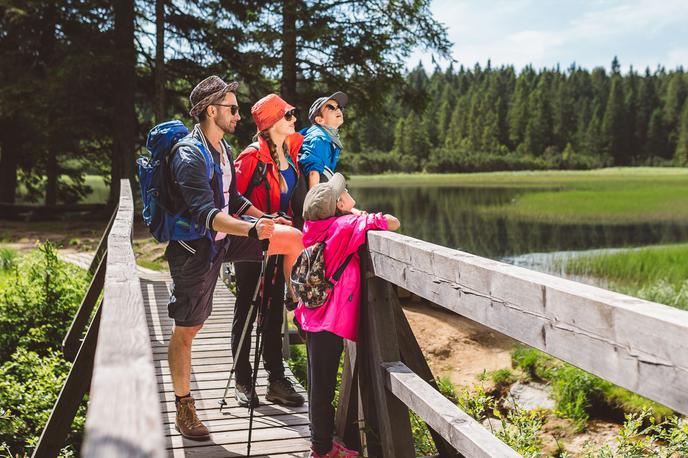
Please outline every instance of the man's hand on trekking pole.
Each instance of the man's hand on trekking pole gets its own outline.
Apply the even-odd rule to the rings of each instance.
[[[276,224],[280,224],[289,226],[293,226],[292,225],[291,217],[290,219],[285,213],[281,211],[273,214],[265,214],[265,217],[268,218],[272,219]]]

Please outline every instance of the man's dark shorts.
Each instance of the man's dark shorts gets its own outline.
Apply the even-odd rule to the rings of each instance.
[[[168,305],[168,313],[170,318],[174,319],[177,326],[184,326],[188,327],[203,324],[212,312],[212,300],[214,291],[223,262],[251,261],[258,262],[262,260],[263,243],[253,238],[229,235],[224,239],[215,243],[206,238],[183,242],[175,241],[169,242],[165,254],[173,281],[172,293]],[[213,242],[218,254],[213,259],[211,246]]]

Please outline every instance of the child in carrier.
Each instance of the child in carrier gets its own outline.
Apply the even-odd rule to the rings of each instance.
[[[324,252],[325,278],[330,279],[344,263],[348,262],[324,303],[317,308],[309,308],[301,302],[295,311],[295,317],[306,334],[306,341],[308,356],[309,414],[312,446],[311,457],[330,457],[345,458],[358,456],[357,452],[345,448],[343,444],[333,440],[334,422],[334,409],[332,402],[334,398],[339,361],[343,350],[343,339],[357,341],[360,301],[360,262],[357,249],[366,242],[366,232],[370,230],[397,230],[400,225],[398,219],[391,215],[359,213],[350,213],[356,203],[347,190],[344,177],[336,172],[329,181],[315,185],[306,195],[303,213],[304,220],[303,237],[304,246],[308,247],[319,242],[325,242]]]

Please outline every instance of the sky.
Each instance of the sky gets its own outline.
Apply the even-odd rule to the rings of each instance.
[[[688,0],[577,0],[488,0],[433,0],[431,6],[433,16],[447,27],[449,39],[454,43],[452,56],[458,63],[471,67],[477,62],[484,66],[489,58],[493,67],[512,64],[519,70],[529,63],[536,68],[560,66],[564,69],[574,62],[581,67],[590,69],[597,66],[609,68],[614,55],[618,57],[623,72],[628,71],[630,65],[642,72],[648,65],[653,71],[659,63],[670,70],[681,65],[688,70]],[[432,58],[422,50],[416,50],[409,59],[408,66],[414,68],[421,60],[428,71],[433,68]],[[449,61],[439,61],[440,66],[445,68]]]

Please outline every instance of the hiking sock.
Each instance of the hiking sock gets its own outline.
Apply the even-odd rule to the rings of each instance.
[[[175,407],[177,407],[182,399],[189,397],[191,397],[190,392],[189,393],[183,396],[177,396],[175,393]]]

